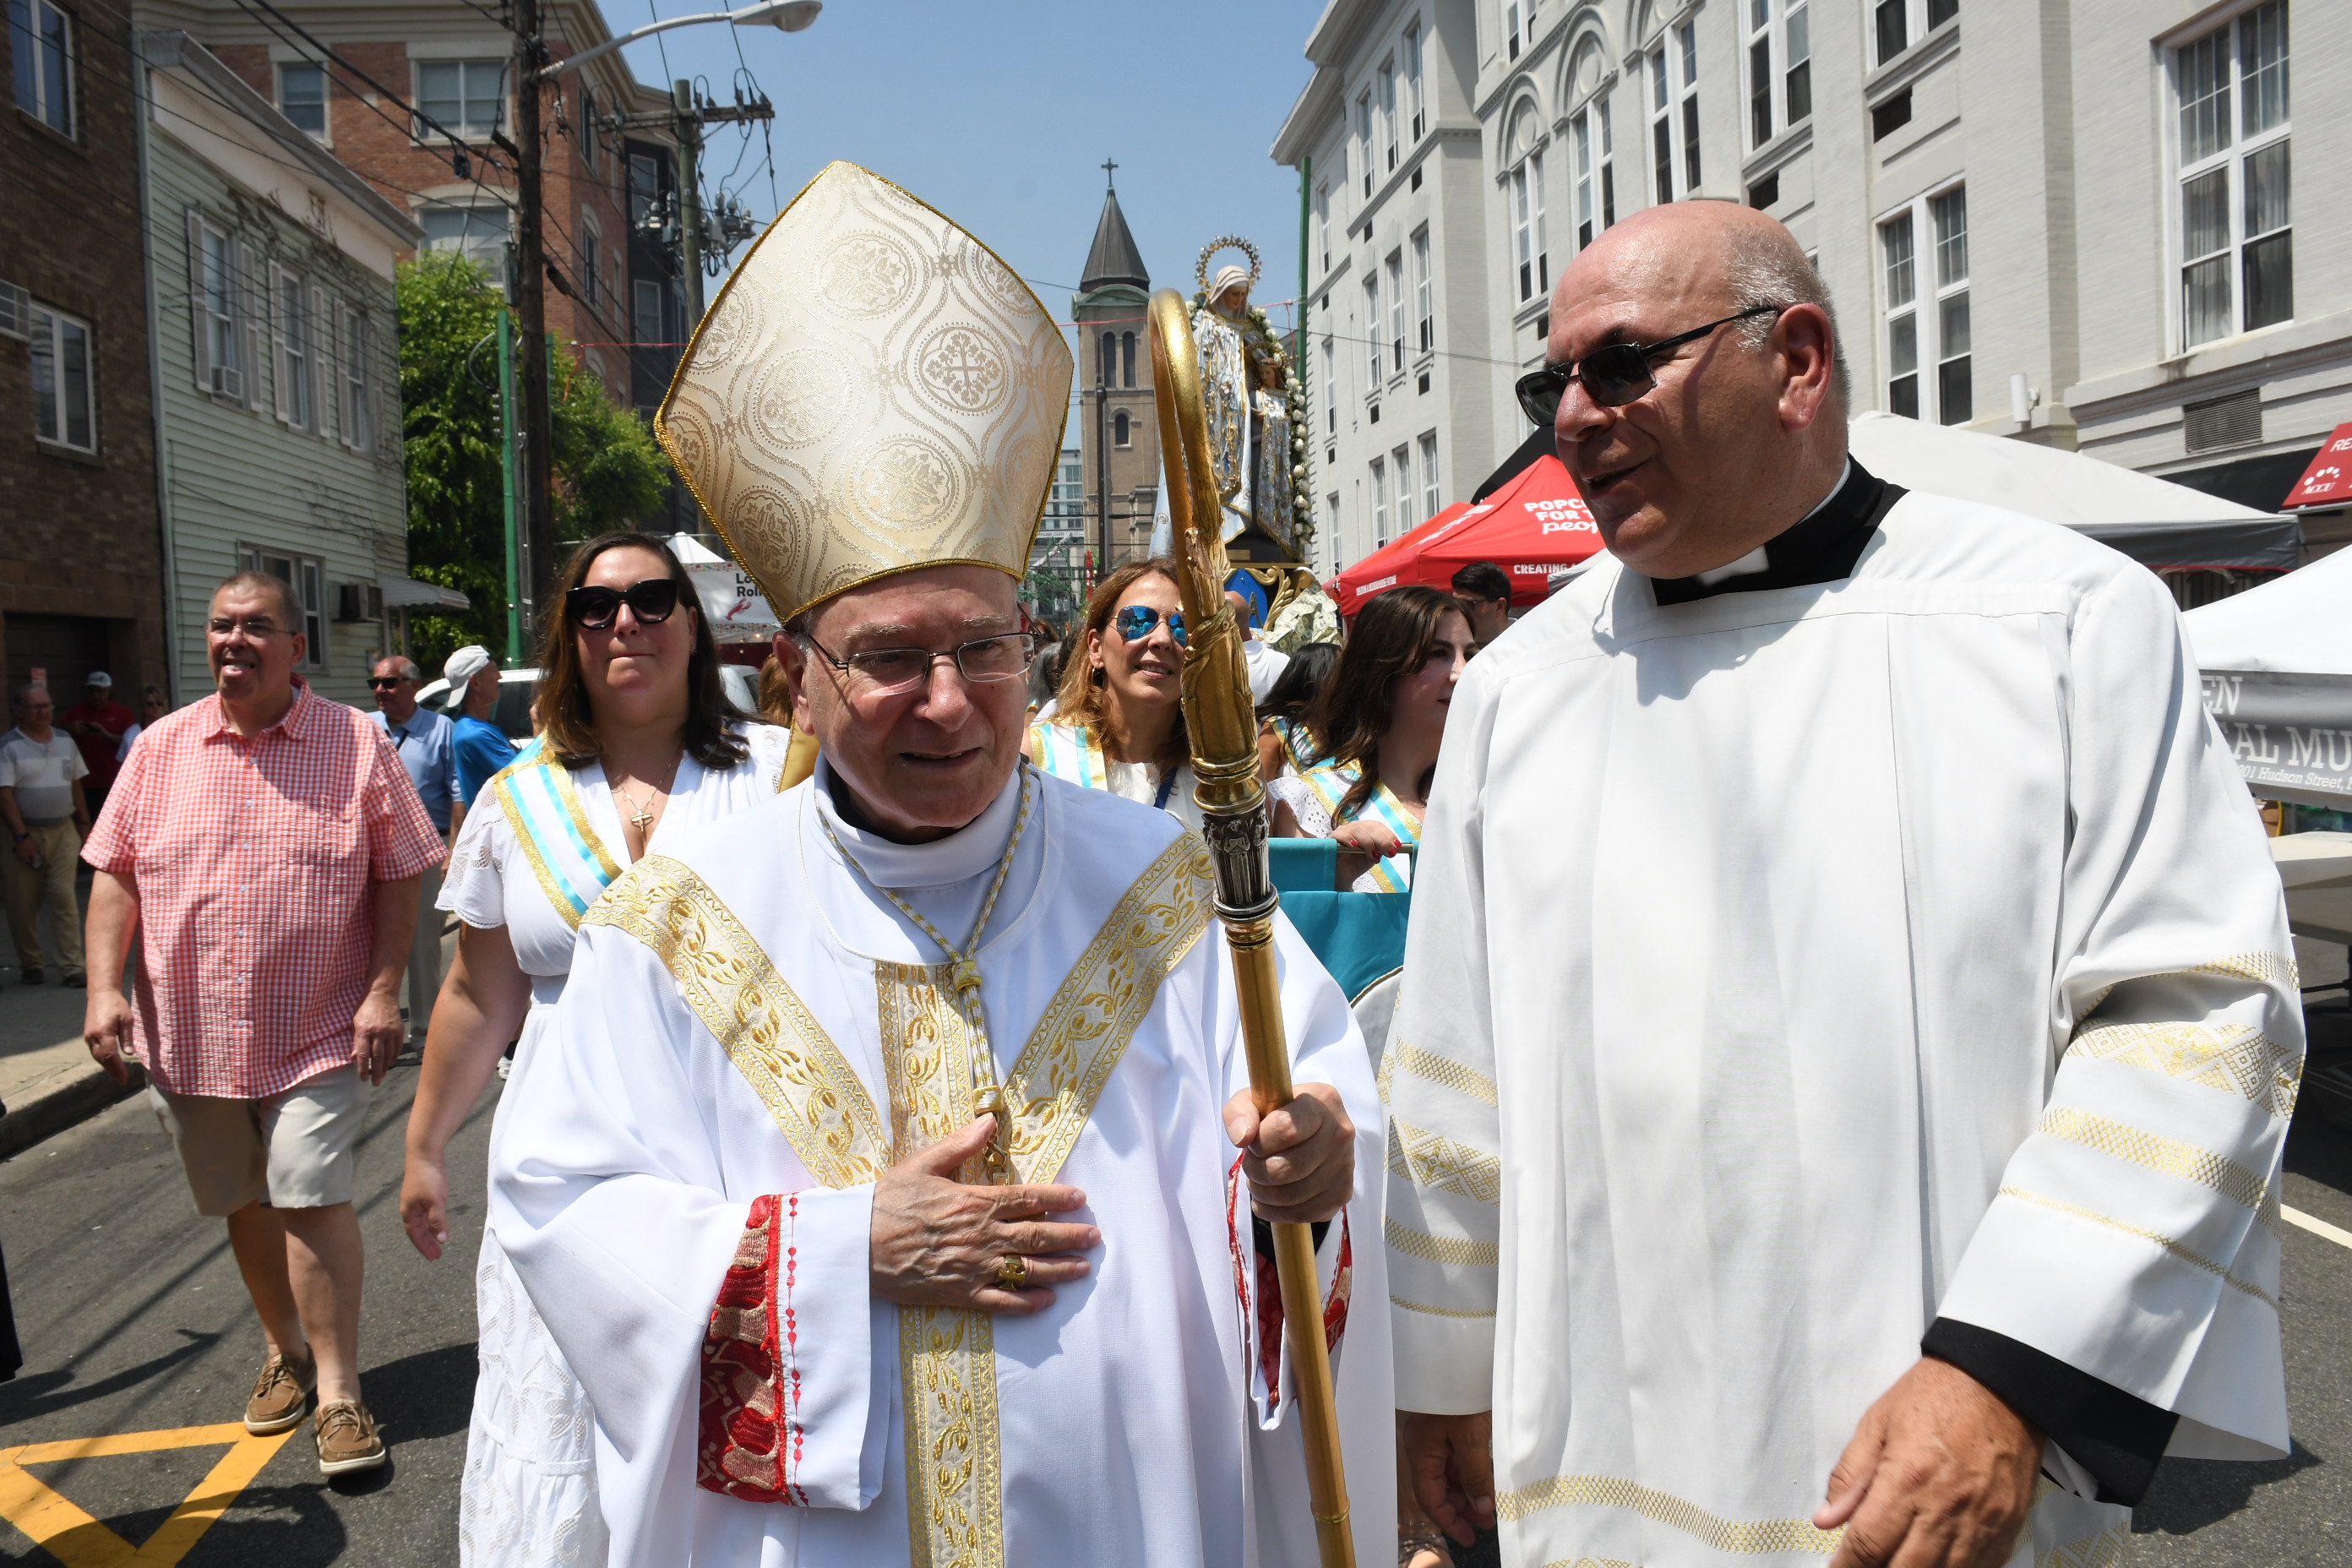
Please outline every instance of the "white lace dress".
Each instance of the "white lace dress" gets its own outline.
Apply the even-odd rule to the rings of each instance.
[[[602,1568],[607,1558],[607,1536],[594,1486],[594,1411],[491,1231],[486,1226],[477,1268],[478,1367],[460,1504],[460,1562],[469,1568]],[[538,1047],[570,968],[576,928],[551,902],[504,810],[488,791],[467,817],[449,862],[438,904],[478,930],[504,926],[533,992],[511,1071],[514,1081],[533,1069]],[[776,793],[789,735],[782,729],[755,723],[743,731],[751,754],[737,768],[715,773],[685,757],[648,849],[698,823],[726,816]],[[616,866],[630,864],[620,817],[600,766],[591,764],[568,776],[589,828]]]

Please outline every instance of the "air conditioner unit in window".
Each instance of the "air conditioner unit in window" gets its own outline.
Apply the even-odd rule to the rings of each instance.
[[[382,620],[384,612],[382,588],[377,584],[356,583],[337,584],[337,610],[335,620],[341,625]]]
[[[31,308],[28,295],[23,288],[12,283],[0,282],[0,334],[23,340],[29,335]]]
[[[216,365],[210,369],[211,390],[216,395],[235,399],[241,399],[243,393],[241,374],[236,367]]]

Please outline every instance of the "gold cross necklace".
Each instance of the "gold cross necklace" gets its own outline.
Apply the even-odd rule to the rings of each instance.
[[[635,802],[617,786],[612,790],[615,799],[622,806],[634,806],[625,819],[638,829],[641,842],[649,837],[650,826],[658,815],[654,808],[654,798],[656,794],[666,794],[669,784],[674,782],[678,764],[683,755],[682,751],[678,758],[672,759],[669,780],[657,791],[646,781],[640,780],[646,786],[646,794]]]
[[[1007,1184],[1013,1180],[1008,1106],[987,1032],[977,952],[1012,867],[1034,805],[1034,774],[1025,758],[1021,763],[1021,797],[1016,821],[969,936],[961,949],[950,943],[934,924],[895,890],[878,884],[843,844],[821,811],[817,817],[834,848],[862,880],[883,895],[946,955],[958,1004],[971,1035],[972,1116],[993,1115],[996,1123],[983,1157],[991,1184]]]

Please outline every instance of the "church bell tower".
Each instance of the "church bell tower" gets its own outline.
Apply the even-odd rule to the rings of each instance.
[[[1148,552],[1159,475],[1158,424],[1154,406],[1146,319],[1150,281],[1111,184],[1108,180],[1105,204],[1073,303],[1078,403],[1073,417],[1083,453],[1087,547],[1095,563],[1095,578]],[[1115,176],[1116,163],[1106,160],[1106,176]]]

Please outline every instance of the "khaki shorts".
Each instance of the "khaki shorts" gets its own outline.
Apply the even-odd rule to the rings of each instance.
[[[322,1207],[353,1200],[357,1138],[369,1103],[372,1089],[351,1066],[304,1081],[279,1094],[255,1100],[166,1093],[150,1083],[147,1099],[180,1156],[200,1215],[226,1216],[258,1201],[281,1209]]]

